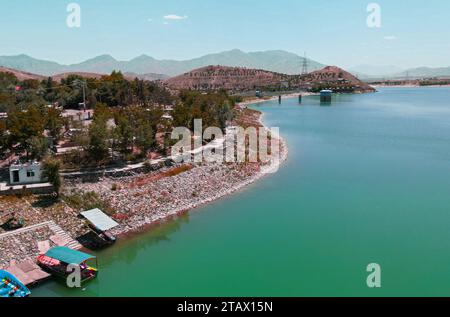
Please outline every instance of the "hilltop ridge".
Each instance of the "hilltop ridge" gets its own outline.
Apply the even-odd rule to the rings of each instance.
[[[165,81],[169,88],[174,89],[217,90],[223,89],[227,90],[240,91],[260,89],[286,90],[293,89],[305,89],[310,90],[326,88],[330,88],[337,91],[360,92],[372,92],[376,90],[361,81],[350,73],[336,66],[327,66],[321,69],[305,75],[291,75],[279,73],[258,69],[253,69],[238,67],[216,66],[211,65],[209,66],[196,69],[179,76],[171,78]]]

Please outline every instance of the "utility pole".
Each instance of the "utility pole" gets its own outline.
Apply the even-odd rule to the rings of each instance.
[[[308,74],[308,61],[306,56],[306,52],[305,51],[304,55],[302,67],[301,75],[305,75]]]
[[[87,83],[83,82],[83,103],[84,111],[86,111],[86,88],[85,90],[86,86],[86,84]]]
[[[80,105],[78,106],[82,106],[85,113],[86,109],[86,82],[81,80],[75,80],[72,85],[80,86],[81,85],[83,96],[83,102],[78,104]]]

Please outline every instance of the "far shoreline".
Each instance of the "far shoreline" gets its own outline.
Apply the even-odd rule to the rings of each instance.
[[[370,85],[373,87],[377,89],[378,88],[448,88],[450,87],[450,83],[449,85]]]

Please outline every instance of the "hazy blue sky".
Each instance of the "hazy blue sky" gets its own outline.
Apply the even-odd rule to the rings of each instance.
[[[394,65],[402,67],[423,66],[450,66],[450,0],[385,0],[373,1],[351,0],[148,0],[81,0],[75,1],[53,0],[0,0],[0,30],[1,40],[0,55],[28,54],[34,57],[53,60],[63,63],[74,63],[105,53],[113,55],[117,59],[127,60],[142,54],[146,54],[160,59],[188,59],[215,52],[237,48],[247,51],[280,49],[302,54],[306,50],[309,57],[326,64],[333,64],[347,67],[361,64]],[[381,4],[382,28],[369,28],[366,23],[367,16],[366,7],[371,1]],[[66,24],[66,6],[74,1],[81,6],[81,28],[68,28]],[[169,15],[176,15],[182,19],[170,19]]]

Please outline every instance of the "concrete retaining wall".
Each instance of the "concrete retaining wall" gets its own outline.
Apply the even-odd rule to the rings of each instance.
[[[21,195],[36,194],[40,195],[45,194],[52,194],[54,191],[53,186],[48,184],[43,184],[45,185],[35,185],[21,186],[17,186],[3,187],[0,191],[0,196],[11,195]]]

